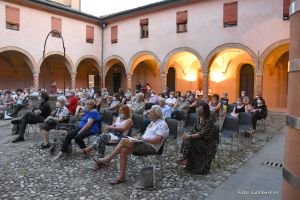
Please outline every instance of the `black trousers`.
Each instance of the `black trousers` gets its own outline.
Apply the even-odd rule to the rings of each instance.
[[[13,112],[12,115],[17,115],[20,110],[25,107],[27,106],[24,104],[17,104],[15,107]]]
[[[88,137],[95,134],[94,132],[90,132],[89,129],[85,131],[84,131],[79,134],[77,133],[81,130],[80,128],[76,128],[68,132],[68,133],[62,145],[61,150],[64,153],[66,153],[70,144],[71,144],[72,139],[76,140],[75,141],[79,146],[82,149],[86,148],[86,146],[83,140],[84,140],[84,138]]]
[[[43,117],[32,112],[28,112],[21,118],[20,123],[20,124],[18,132],[20,138],[24,138],[24,134],[27,126],[27,124],[33,124],[42,123],[44,122],[44,118]]]
[[[254,112],[252,116],[253,129],[256,130],[256,126],[257,120],[260,120],[264,118],[266,116],[263,114],[258,112]]]

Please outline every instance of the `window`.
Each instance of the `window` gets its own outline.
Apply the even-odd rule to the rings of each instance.
[[[60,18],[52,17],[51,20],[51,30],[55,30],[60,33],[60,34],[56,33],[52,33],[52,37],[60,37],[61,32],[62,34],[62,23]]]
[[[235,2],[226,3],[224,4],[223,17],[223,23],[224,27],[228,27],[237,26],[238,18],[238,3],[237,1]]]
[[[289,16],[289,12],[290,0],[283,0],[283,20],[289,20],[290,19]]]
[[[118,26],[115,26],[111,27],[111,43],[117,43],[118,41]]]
[[[20,9],[18,8],[6,5],[6,27],[7,29],[16,30],[18,31],[20,27]]]
[[[140,20],[140,24],[141,38],[148,38],[149,34],[148,27],[148,18],[144,19],[142,19]]]
[[[86,28],[86,42],[89,43],[93,43],[94,41],[94,27],[92,26],[87,25]]]
[[[187,32],[187,21],[188,15],[187,11],[180,11],[182,12],[177,12],[177,17],[176,21],[177,27],[177,33],[180,33]]]

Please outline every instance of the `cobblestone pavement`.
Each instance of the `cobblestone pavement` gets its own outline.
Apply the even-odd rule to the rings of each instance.
[[[203,199],[246,162],[250,157],[259,152],[260,149],[277,134],[279,134],[284,126],[284,114],[270,114],[266,123],[266,132],[258,131],[255,137],[256,141],[254,142],[241,135],[240,140],[239,151],[234,144],[234,148],[230,151],[230,141],[222,139],[222,149],[219,149],[220,155],[220,166],[218,166],[217,159],[213,162],[211,171],[209,175],[191,175],[183,171],[181,167],[174,163],[177,158],[175,151],[174,145],[169,144],[164,156],[164,176],[158,175],[158,182],[156,190],[141,190],[136,187],[138,182],[139,172],[143,166],[141,161],[135,157],[129,159],[127,174],[128,182],[115,186],[109,184],[118,174],[116,161],[113,162],[111,167],[94,173],[91,169],[94,165],[92,158],[82,159],[74,155],[70,155],[67,159],[56,162],[51,161],[52,157],[47,150],[40,150],[36,148],[34,138],[32,133],[26,135],[25,142],[17,144],[10,143],[16,137],[11,135],[11,125],[6,121],[0,121],[0,199],[111,199]],[[258,124],[258,129],[262,126]]]

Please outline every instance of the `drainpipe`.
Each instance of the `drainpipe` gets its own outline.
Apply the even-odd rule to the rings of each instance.
[[[300,91],[300,48],[300,0],[292,0],[290,7],[290,52],[289,57],[290,63],[288,75],[288,107],[286,123],[285,147],[284,160],[282,187],[282,200],[299,200],[300,196],[300,139],[300,109],[299,105]]]
[[[107,23],[101,20],[100,24],[102,33],[101,34],[101,89],[104,88],[105,84],[104,71],[104,30],[107,26]]]

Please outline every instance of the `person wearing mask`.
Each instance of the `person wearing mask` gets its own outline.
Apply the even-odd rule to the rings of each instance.
[[[182,135],[183,145],[182,143],[181,153],[183,154],[183,158],[177,161],[178,165],[179,164],[185,165],[185,169],[191,173],[196,174],[208,174],[213,160],[215,156],[217,149],[217,142],[214,135],[214,122],[210,118],[210,109],[208,104],[204,103],[199,107],[197,120],[195,124],[190,133],[185,133]]]
[[[215,115],[218,116],[219,116],[219,112],[221,108],[222,105],[219,100],[219,96],[218,94],[214,94],[212,97],[212,101],[209,103],[210,109],[211,111],[215,112]]]
[[[19,120],[12,120],[11,123],[14,124],[19,124],[19,127],[17,132],[19,137],[12,141],[12,143],[15,143],[24,141],[24,135],[26,128],[28,124],[32,124],[43,123],[46,118],[51,114],[51,110],[50,105],[48,101],[49,100],[49,96],[47,93],[43,92],[41,94],[41,98],[42,100],[38,108],[33,110],[32,112],[28,112]]]
[[[26,95],[23,91],[22,89],[18,89],[16,94],[17,94],[16,104],[15,104],[12,114],[9,116],[14,117],[16,117],[21,109],[25,107],[29,104],[28,98],[28,94]]]
[[[256,130],[256,126],[257,120],[265,119],[267,116],[268,112],[267,107],[260,98],[259,100],[258,98],[257,102],[257,106],[254,107],[252,111],[252,115],[253,129],[255,133]]]
[[[102,101],[102,99],[100,95],[100,91],[95,91],[93,98],[93,99],[95,103],[95,107],[98,112],[100,112]]]
[[[111,111],[117,112],[118,108],[120,104],[120,97],[118,93],[114,93],[113,98],[112,96],[112,100],[108,109],[109,110],[113,110]]]
[[[235,117],[237,118],[239,114],[239,113],[244,112],[245,112],[245,105],[244,105],[242,97],[240,97],[237,99],[237,103],[234,108],[232,114],[231,112],[231,116]]]
[[[105,98],[109,95],[108,94],[107,88],[102,88],[101,94],[101,98]]]
[[[163,114],[164,118],[170,118],[171,116],[172,111],[170,107],[166,104],[166,100],[163,98],[159,98],[159,106],[161,107]]]
[[[158,96],[154,93],[156,92],[152,91],[151,92],[149,100],[145,105],[145,110],[147,110],[152,109],[150,108],[154,105],[157,105],[158,103]]]
[[[126,105],[121,105],[118,112],[119,114],[114,123],[110,126],[105,127],[105,128],[108,132],[107,133],[103,133],[89,146],[79,151],[79,153],[86,155],[89,155],[94,149],[95,151],[98,145],[99,148],[99,157],[103,158],[105,155],[106,144],[113,143],[117,144],[122,138],[127,136],[128,135],[130,130],[133,125],[133,122],[131,118],[130,108]],[[96,171],[97,169],[97,165],[95,169]]]
[[[171,91],[169,96],[170,97],[166,99],[166,105],[168,105],[171,109],[172,111],[174,108],[174,106],[177,100],[175,97],[175,93],[172,91]]]
[[[252,104],[251,106],[249,98],[244,98],[244,102],[243,102],[245,106],[245,112],[250,113],[252,112]]]
[[[132,113],[140,114],[144,114],[143,113],[145,109],[144,94],[142,93],[138,93],[136,96],[136,100],[133,102],[132,103],[130,107]]]
[[[196,112],[197,104],[197,99],[195,98],[195,94],[191,93],[192,94],[188,95],[190,93],[187,93],[187,96],[189,96],[188,103],[189,101],[189,111],[187,112],[191,113],[195,113]]]
[[[179,121],[180,121],[186,118],[188,111],[189,107],[189,103],[190,102],[186,101],[186,96],[185,94],[183,95],[181,97],[181,95],[178,97],[176,103],[174,105],[174,110],[171,114],[171,118],[176,119]]]
[[[58,154],[53,160],[57,160],[63,157],[67,151],[69,146],[71,143],[72,139],[74,139],[81,149],[85,149],[86,147],[85,143],[84,142],[84,138],[100,133],[100,125],[101,117],[98,112],[95,108],[95,102],[92,100],[87,100],[86,102],[85,109],[85,113],[82,118],[79,124],[78,128],[74,129],[75,130],[70,130],[66,136],[61,148],[60,152]]]
[[[47,117],[44,121],[44,123],[40,125],[41,134],[43,139],[43,143],[38,147],[41,149],[50,148],[51,146],[49,142],[49,131],[56,128],[56,125],[59,123],[67,123],[69,118],[69,112],[65,105],[66,105],[67,100],[65,96],[59,96],[58,98],[57,96],[56,109],[55,111],[51,113],[51,115]]]
[[[75,94],[75,92],[76,91],[72,90],[70,92],[71,95],[68,100],[66,104],[66,106],[69,111],[70,115],[75,115],[75,112],[78,104],[78,100]]]
[[[128,88],[125,94],[125,96],[128,102],[129,100],[130,102],[132,95],[132,93],[130,88]]]
[[[126,169],[128,157],[131,153],[136,153],[140,155],[153,155],[157,153],[161,148],[164,142],[169,134],[169,130],[168,126],[163,117],[162,110],[158,105],[153,105],[150,111],[150,116],[151,122],[147,128],[143,136],[139,136],[134,139],[132,138],[122,138],[121,140],[111,154],[108,155],[104,158],[98,160],[94,160],[99,168],[101,168],[109,165],[113,158],[120,154],[120,160],[119,158],[120,166],[120,175],[112,182],[109,184],[114,185],[122,183],[126,181]]]
[[[245,91],[241,91],[241,96],[243,100],[243,102],[245,98],[249,98],[246,96],[246,92]]]

